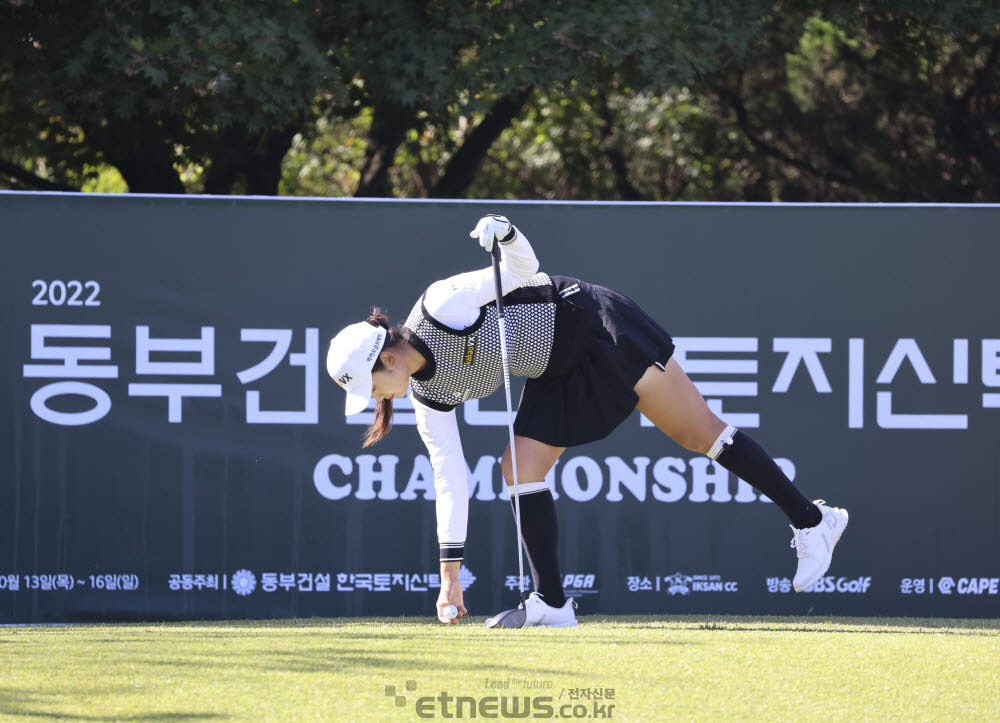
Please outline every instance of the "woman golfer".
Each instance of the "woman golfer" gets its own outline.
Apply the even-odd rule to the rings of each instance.
[[[770,498],[790,519],[798,561],[793,587],[799,592],[812,586],[829,568],[834,547],[848,522],[848,512],[806,499],[753,438],[718,419],[673,357],[674,345],[670,335],[628,298],[612,290],[576,279],[542,273],[528,239],[503,216],[483,217],[470,235],[489,253],[498,242],[510,373],[527,377],[514,426],[521,532],[535,587],[525,604],[525,626],[576,626],[575,603],[564,596],[557,552],[558,527],[554,502],[544,478],[566,448],[605,438],[637,408],[658,428],[686,449],[705,454]],[[377,308],[367,320],[346,327],[331,341],[327,361],[328,374],[347,392],[346,414],[362,412],[372,397],[377,401],[375,420],[367,432],[365,447],[383,438],[391,426],[392,401],[411,390],[418,428],[434,468],[441,571],[438,618],[446,624],[445,607],[455,604],[461,616],[467,613],[458,576],[466,538],[468,507],[467,470],[454,409],[466,400],[487,397],[501,386],[502,368],[493,269],[488,268],[437,281],[429,286],[402,326],[393,328]],[[513,484],[509,445],[500,462],[506,483]]]

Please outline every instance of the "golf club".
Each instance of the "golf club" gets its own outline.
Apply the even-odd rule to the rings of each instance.
[[[509,363],[505,332],[505,317],[501,281],[499,240],[495,240],[491,252],[494,275],[504,381],[513,475],[513,488],[516,530],[518,545],[518,579],[520,599],[519,609],[504,611],[488,619],[484,626],[488,628],[522,628],[526,620],[526,610],[524,590],[523,559],[523,546],[521,534],[516,453],[513,426],[513,418],[510,388]]]

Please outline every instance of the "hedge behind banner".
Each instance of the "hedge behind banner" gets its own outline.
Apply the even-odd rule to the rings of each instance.
[[[360,440],[372,412],[345,419],[343,393],[324,372],[329,338],[379,305],[399,324],[431,281],[490,265],[469,229],[488,211],[506,214],[530,240],[545,272],[576,277],[619,290],[634,299],[676,337],[678,360],[718,415],[758,439],[806,495],[849,509],[851,519],[828,575],[807,594],[790,591],[796,560],[786,519],[778,508],[711,460],[681,448],[635,413],[606,440],[566,451],[549,477],[560,518],[560,558],[568,593],[579,598],[579,613],[710,613],[974,616],[1000,615],[1000,206],[869,206],[456,202],[122,196],[0,193],[3,226],[2,413],[0,420],[0,622],[433,614],[438,572],[433,474],[406,401],[397,402],[394,430],[381,444],[362,450]],[[508,442],[503,392],[458,409],[472,498],[462,584],[471,614],[489,615],[517,603],[517,545],[498,459]]]

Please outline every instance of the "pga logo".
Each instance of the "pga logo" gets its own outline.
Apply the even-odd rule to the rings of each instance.
[[[571,573],[565,575],[563,581],[563,587],[569,589],[581,590],[582,589],[593,589],[596,577],[594,574],[575,574]]]
[[[811,587],[804,592],[830,593],[834,592],[849,593],[863,593],[867,592],[871,584],[872,576],[867,576],[851,579],[845,577],[835,578],[831,576],[822,577]]]

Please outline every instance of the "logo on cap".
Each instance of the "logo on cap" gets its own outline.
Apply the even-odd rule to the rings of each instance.
[[[366,358],[366,362],[371,363],[375,357],[381,346],[382,339],[380,334]]]

